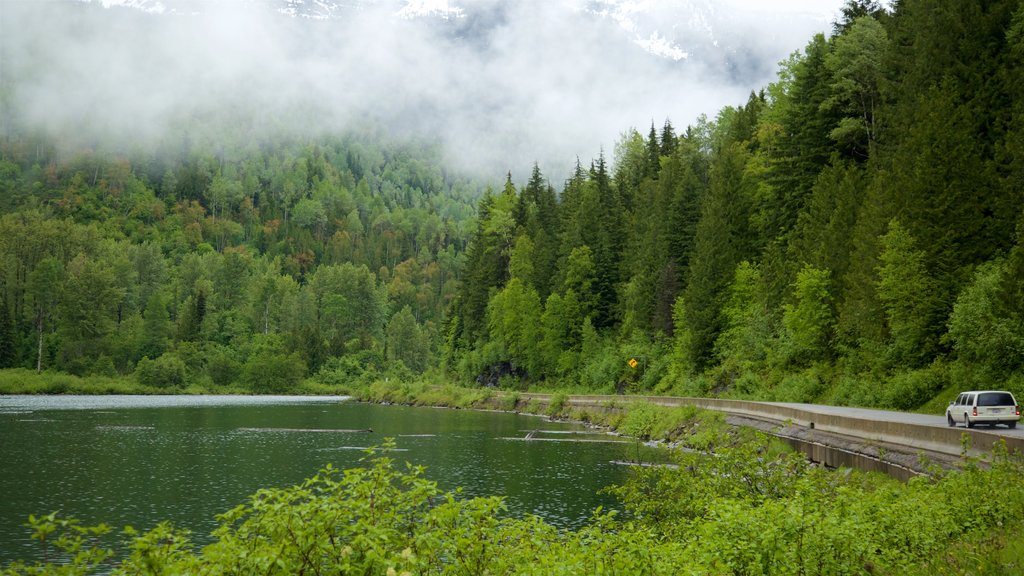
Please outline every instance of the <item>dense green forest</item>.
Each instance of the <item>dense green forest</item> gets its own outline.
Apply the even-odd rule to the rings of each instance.
[[[249,149],[215,151],[205,147],[174,154],[142,152],[124,155],[86,151],[60,158],[58,149],[28,137],[9,138],[3,147],[0,239],[3,296],[1,365],[53,369],[79,374],[134,374],[143,384],[170,387],[194,384],[221,386],[238,383],[253,390],[284,392],[312,373],[342,378],[401,364],[409,371],[422,372],[434,359],[433,342],[457,283],[478,190],[471,182],[444,174],[434,148],[381,144],[382,138],[362,136],[300,141],[263,141]]]
[[[237,386],[259,391],[287,391],[307,377],[328,384],[387,374],[407,378],[422,374],[490,385],[732,396],[914,408],[950,387],[1008,387],[1024,394],[1024,97],[1024,8],[1018,0],[959,2],[900,0],[884,11],[873,1],[848,1],[830,36],[819,35],[781,64],[776,82],[751,94],[748,101],[679,130],[670,122],[624,133],[610,154],[580,163],[565,183],[551,183],[538,165],[520,187],[511,175],[495,190],[445,170],[441,153],[429,144],[395,143],[371,128],[333,136],[248,137],[193,125],[165,135],[158,145],[69,147],[34,130],[5,107],[0,158],[0,367],[130,376],[155,387]]]
[[[537,170],[522,190],[511,186],[482,200],[458,298],[447,321],[446,364],[466,379],[482,373],[529,381],[552,380],[594,389],[621,388],[702,395],[713,393],[797,401],[809,400],[913,408],[950,386],[1024,386],[1024,102],[1024,10],[1018,1],[954,2],[896,1],[888,13],[872,2],[848,2],[830,37],[819,35],[781,65],[777,81],[750,96],[749,101],[677,132],[669,121],[645,135],[632,129],[616,144],[612,163],[602,156],[578,168],[557,196]]]

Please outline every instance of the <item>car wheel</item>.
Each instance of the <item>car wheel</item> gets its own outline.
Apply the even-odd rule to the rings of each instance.
[[[952,414],[947,413],[947,422],[949,427],[955,427],[955,422],[951,415]]]
[[[1007,425],[1009,429],[1015,429],[1017,424],[1017,422],[1008,422]]]
[[[965,424],[967,428],[973,428],[975,424],[971,421],[969,416],[965,413]]]

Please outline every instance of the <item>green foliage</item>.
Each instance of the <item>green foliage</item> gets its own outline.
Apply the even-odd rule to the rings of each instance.
[[[9,368],[14,367],[17,360],[17,351],[14,336],[14,328],[6,298],[0,297],[0,368]]]
[[[984,265],[976,272],[972,283],[961,292],[949,317],[949,328],[945,338],[952,343],[954,349],[961,358],[984,367],[997,374],[1004,374],[1020,366],[1024,360],[1024,331],[1018,320],[1011,315],[1000,313],[1000,293],[1009,273],[1003,260],[997,260]]]
[[[883,392],[883,405],[902,410],[913,410],[923,405],[955,381],[951,377],[948,366],[937,362],[929,367],[913,371],[895,374],[887,383]]]
[[[270,349],[257,352],[251,355],[242,368],[241,384],[253,392],[278,394],[291,392],[296,388],[305,376],[307,371],[306,364],[297,353],[286,354],[283,352]]]
[[[880,84],[883,80],[884,62],[888,41],[886,30],[877,19],[869,16],[863,16],[854,20],[843,33],[835,39],[834,48],[825,58],[825,64],[833,78],[830,88],[831,95],[821,106],[838,110],[845,115],[828,135],[843,149],[854,151],[858,155],[865,156],[878,136],[877,115],[881,102]]]
[[[932,330],[933,324],[932,317],[936,312],[936,286],[925,265],[925,253],[917,249],[915,239],[894,219],[889,225],[889,230],[881,239],[883,249],[880,258],[879,278],[877,286],[878,296],[887,314],[889,330],[891,334],[890,353],[893,362],[898,365],[918,366],[934,352],[937,337]]]
[[[186,366],[184,362],[176,353],[168,352],[151,361],[148,357],[143,357],[136,366],[135,376],[140,384],[161,388],[179,388],[184,386],[186,382]]]
[[[201,352],[196,363],[187,363],[190,380],[214,378],[221,387],[239,381],[249,341],[254,334],[284,336],[286,356],[295,352],[315,370],[332,356],[376,348],[383,354],[388,313],[410,307],[429,342],[458,286],[477,186],[451,173],[441,177],[438,150],[417,144],[398,145],[341,135],[322,135],[316,139],[274,138],[255,146],[221,143],[215,153],[198,141],[187,156],[140,147],[126,157],[104,146],[62,154],[24,155],[21,147],[29,136],[13,136],[0,154],[20,193],[4,201],[0,224],[0,291],[12,316],[19,364],[90,374],[99,371],[129,375],[143,356],[153,359],[188,342]],[[206,352],[217,348],[215,375],[203,373],[210,367]]]
[[[793,286],[795,303],[783,305],[783,325],[785,329],[785,337],[782,343],[783,353],[789,361],[799,365],[812,361],[824,359],[828,354],[834,321],[829,292],[830,279],[828,270],[821,270],[806,265],[798,274]]]
[[[561,414],[565,408],[568,398],[566,394],[561,393],[552,394],[544,413],[550,416],[555,416]]]
[[[209,353],[206,360],[206,370],[209,377],[213,384],[217,386],[227,386],[236,382],[242,374],[242,364],[236,359],[233,356],[229,350],[216,350]]]
[[[797,373],[791,373],[784,375],[779,383],[771,390],[770,394],[773,400],[784,402],[815,402],[823,391],[824,385],[820,371],[812,367]]]
[[[513,278],[503,289],[492,297],[487,309],[488,332],[494,343],[498,344],[504,352],[502,360],[510,361],[513,367],[525,369],[527,373],[537,376],[543,374],[544,368],[539,346],[541,339],[541,305],[536,291],[526,285],[518,278]]]
[[[408,306],[406,306],[390,319],[387,329],[387,355],[389,360],[401,362],[414,373],[422,373],[427,367],[430,361],[430,343],[426,333],[416,320]]]
[[[764,300],[760,293],[762,277],[758,268],[746,260],[737,265],[733,281],[729,289],[729,297],[722,310],[726,328],[718,336],[715,345],[715,353],[723,367],[746,367],[766,359],[771,333],[770,318],[765,308]]]

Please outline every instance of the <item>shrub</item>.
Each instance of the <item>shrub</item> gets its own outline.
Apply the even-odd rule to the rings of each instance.
[[[251,356],[244,366],[242,377],[242,384],[255,393],[284,393],[297,386],[302,380],[306,373],[306,366],[298,354],[294,353],[289,355],[278,353],[270,354],[255,354]]]
[[[185,364],[175,353],[167,352],[154,360],[144,357],[138,362],[135,372],[136,379],[141,384],[161,388],[183,387],[186,381],[186,369]]]
[[[549,416],[556,416],[562,413],[566,405],[568,397],[565,393],[557,393],[552,395],[546,410],[545,409],[545,414]]]
[[[773,391],[775,401],[790,402],[810,402],[816,400],[825,388],[821,378],[812,368],[802,372],[785,376]]]
[[[883,401],[885,406],[901,410],[908,410],[916,408],[926,403],[948,385],[948,373],[941,364],[934,364],[928,368],[896,374],[892,377],[884,388]]]
[[[224,350],[217,350],[208,354],[206,364],[206,371],[212,382],[218,386],[227,386],[237,381],[241,377],[243,365],[231,355],[230,351]]]
[[[343,356],[329,358],[321,367],[314,378],[318,383],[337,386],[368,386],[380,376],[382,362],[379,354],[369,351],[362,351]]]

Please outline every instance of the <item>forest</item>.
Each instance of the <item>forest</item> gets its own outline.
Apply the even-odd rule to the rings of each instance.
[[[869,0],[850,0],[829,35],[818,35],[780,64],[777,80],[741,102],[679,129],[669,120],[625,131],[609,153],[578,163],[567,181],[552,183],[538,164],[520,186],[511,173],[495,188],[447,169],[437,144],[399,140],[364,124],[344,134],[251,136],[236,124],[184,119],[155,144],[108,143],[70,146],[22,121],[4,94],[0,141],[0,368],[127,378],[152,388],[289,392],[304,382],[333,385],[381,378],[432,379],[507,388],[706,395],[915,409],[951,388],[1008,388],[1024,396],[1024,86],[1024,8],[1019,1],[896,0],[887,10]]]

